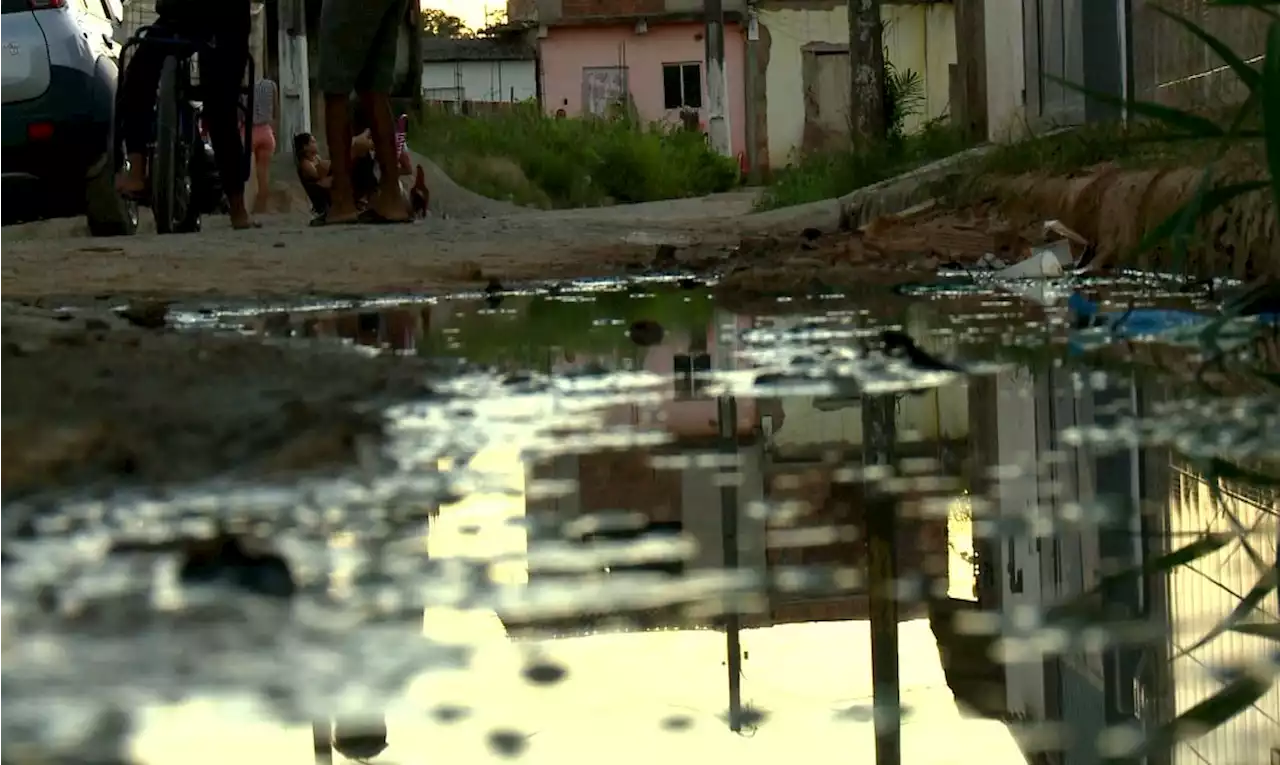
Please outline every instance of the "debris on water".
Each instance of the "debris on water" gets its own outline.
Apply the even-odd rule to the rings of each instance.
[[[339,719],[334,726],[332,742],[333,749],[348,759],[362,761],[378,757],[388,746],[385,718],[376,721]]]
[[[561,681],[567,676],[567,670],[563,665],[543,659],[534,662],[525,667],[522,675],[531,683],[537,685],[552,685]]]
[[[1016,264],[1001,269],[994,274],[994,278],[1002,280],[1035,279],[1048,279],[1060,277],[1064,275],[1063,267],[1058,254],[1053,248],[1033,248],[1030,256]],[[1062,246],[1066,247],[1066,241],[1061,241]]]
[[[633,323],[629,330],[628,335],[635,344],[642,347],[648,347],[657,345],[662,342],[665,332],[659,323],[649,320],[640,320]]]
[[[1043,224],[1043,230],[1048,233],[1052,233],[1082,248],[1086,248],[1092,245],[1089,240],[1074,230],[1067,226],[1058,219],[1046,220]]]
[[[528,747],[528,736],[517,731],[507,729],[491,731],[488,737],[489,746],[498,755],[508,757],[517,757]]]
[[[182,551],[178,580],[185,585],[228,585],[242,592],[257,595],[284,598],[292,597],[296,591],[296,584],[285,559],[270,551],[250,549],[242,538],[228,534],[220,534],[212,539],[189,542]]]
[[[119,315],[131,324],[144,329],[154,329],[163,328],[166,324],[170,301],[134,301],[118,311]]]
[[[658,270],[668,270],[674,268],[678,264],[675,246],[664,243],[657,246],[653,260],[651,262],[651,268]]]

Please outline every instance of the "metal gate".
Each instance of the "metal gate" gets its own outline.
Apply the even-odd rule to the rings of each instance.
[[[1085,96],[1078,90],[1063,85],[1055,79],[1078,84],[1090,90],[1121,96],[1128,91],[1127,0],[1100,3],[1083,0],[1023,0],[1025,88],[1024,97],[1028,122],[1033,130],[1119,117],[1118,107]],[[1089,41],[1086,56],[1085,39]]]

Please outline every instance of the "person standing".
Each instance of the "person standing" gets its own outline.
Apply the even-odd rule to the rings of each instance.
[[[332,153],[330,160],[333,177],[330,208],[327,215],[315,221],[316,225],[357,222],[378,223],[406,223],[413,221],[400,189],[394,122],[390,102],[390,92],[393,87],[397,37],[407,12],[407,0],[324,0],[320,21],[318,84],[324,94],[326,137]],[[352,134],[348,103],[354,89],[368,122],[379,172],[378,189],[367,209],[362,212],[357,209],[351,174],[351,150]]]
[[[203,40],[212,44],[199,56],[200,78],[204,94],[203,115],[213,149],[233,228],[246,229],[256,226],[245,205],[244,145],[241,136],[238,113],[242,83],[249,59],[249,37],[251,25],[251,0],[224,0],[196,3],[179,0],[162,0],[155,5],[157,31]],[[154,127],[158,86],[164,61],[170,52],[164,46],[147,43],[144,38],[128,61],[120,86],[121,129],[130,167],[117,177],[117,189],[126,196],[136,197],[145,194],[148,186],[147,154],[150,137]]]
[[[264,76],[256,82],[254,90],[251,140],[256,180],[256,192],[253,213],[258,214],[266,213],[270,192],[270,167],[276,148],[277,123],[279,111],[278,87],[274,81]]]

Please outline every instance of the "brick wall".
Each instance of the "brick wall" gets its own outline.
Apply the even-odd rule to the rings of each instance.
[[[665,11],[665,0],[562,0],[562,17],[567,18],[598,17],[618,16],[623,17],[643,15],[660,14]]]

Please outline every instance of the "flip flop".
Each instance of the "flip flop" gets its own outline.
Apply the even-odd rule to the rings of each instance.
[[[359,218],[341,221],[331,221],[324,215],[320,215],[311,219],[309,223],[309,227],[321,227],[351,225],[360,222]]]
[[[356,221],[361,224],[372,225],[389,225],[410,224],[414,223],[414,219],[411,217],[403,219],[393,219],[387,218],[379,213],[374,208],[369,208],[361,212]]]

